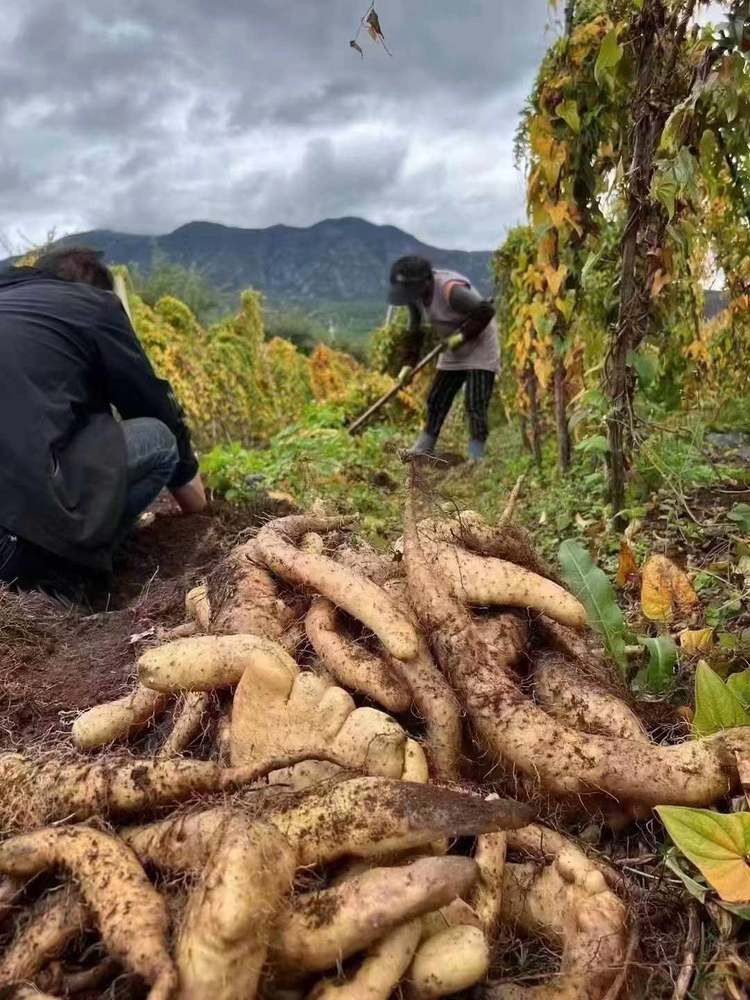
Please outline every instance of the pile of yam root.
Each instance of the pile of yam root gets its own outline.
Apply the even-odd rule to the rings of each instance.
[[[626,993],[637,933],[621,875],[609,863],[538,817],[552,801],[569,818],[595,814],[621,824],[661,804],[708,805],[730,793],[737,782],[734,753],[750,751],[750,730],[732,730],[710,739],[663,745],[652,742],[606,659],[587,643],[584,609],[539,559],[525,533],[506,515],[493,527],[471,512],[452,518],[422,517],[413,481],[406,504],[403,538],[386,557],[358,540],[350,522],[318,512],[273,520],[232,552],[203,585],[187,594],[188,621],[138,657],[138,680],[126,698],[88,710],[72,726],[73,749],[0,755],[0,935],[0,998],[125,995],[188,1000],[385,1000],[398,990],[414,1000],[431,1000],[479,987],[490,1000],[611,1000]],[[521,938],[557,957],[557,968],[540,980],[504,981],[498,956]]]

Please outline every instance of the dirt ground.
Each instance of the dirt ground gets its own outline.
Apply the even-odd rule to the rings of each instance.
[[[138,531],[118,555],[111,581],[90,583],[80,602],[73,603],[35,592],[19,593],[0,588],[0,750],[17,749],[41,742],[48,744],[66,738],[75,715],[91,706],[122,695],[130,687],[139,650],[153,638],[156,627],[169,627],[184,622],[184,593],[209,572],[228,549],[269,516],[287,512],[271,502],[266,510],[215,504],[204,514],[187,517],[177,515],[170,501],[161,499],[154,508],[155,521]]]

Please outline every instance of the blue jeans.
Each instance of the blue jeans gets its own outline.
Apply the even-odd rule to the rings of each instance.
[[[140,514],[157,498],[161,491],[171,480],[179,460],[178,448],[174,435],[165,424],[155,418],[138,418],[121,422],[126,450],[126,502],[122,518],[114,533],[116,543],[122,541]],[[50,573],[57,575],[64,574],[66,565],[64,561],[0,527],[0,582],[33,582],[44,579]]]

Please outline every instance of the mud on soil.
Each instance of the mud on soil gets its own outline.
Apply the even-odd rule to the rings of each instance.
[[[0,750],[28,748],[32,744],[52,745],[68,736],[72,719],[82,710],[124,694],[131,687],[137,655],[159,627],[168,628],[185,621],[184,598],[186,591],[202,579],[232,546],[251,533],[269,517],[287,513],[271,502],[267,507],[239,507],[215,503],[206,513],[189,517],[177,515],[169,500],[160,500],[153,509],[156,521],[138,531],[116,558],[114,574],[109,581],[88,581],[76,604],[36,592],[16,592],[0,587]]]

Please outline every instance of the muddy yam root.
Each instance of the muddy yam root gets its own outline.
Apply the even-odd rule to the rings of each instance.
[[[131,736],[148,726],[152,720],[166,710],[169,703],[169,696],[138,684],[132,692],[118,700],[93,707],[78,717],[73,725],[72,732],[73,742],[79,749],[88,750],[100,747]]]
[[[411,660],[418,654],[418,638],[412,624],[393,604],[382,589],[365,577],[325,556],[302,552],[292,542],[303,537],[307,532],[327,529],[325,519],[290,517],[272,523],[260,530],[256,540],[257,550],[270,570],[288,582],[313,590],[347,612],[374,632],[391,655],[403,660]]]

